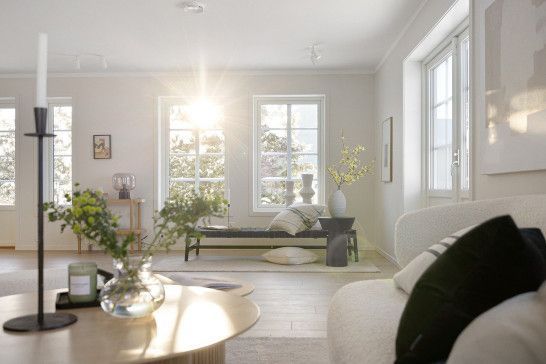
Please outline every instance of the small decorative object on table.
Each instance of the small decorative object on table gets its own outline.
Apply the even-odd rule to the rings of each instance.
[[[287,207],[293,204],[295,200],[296,195],[294,192],[294,181],[288,180],[286,182],[286,190],[285,194],[286,204]]]
[[[93,262],[79,262],[69,264],[68,269],[69,295],[69,300],[74,303],[83,302],[92,302],[96,300],[97,294],[97,264]]]
[[[308,204],[312,204],[312,199],[315,194],[315,192],[312,187],[312,184],[314,175],[312,174],[301,174],[302,182],[303,186],[301,190],[300,189],[300,194],[304,203]]]
[[[136,186],[136,178],[133,174],[129,173],[115,173],[112,178],[113,188],[119,192],[119,199],[130,199],[130,190],[133,190]]]
[[[362,163],[359,158],[359,155],[366,150],[364,146],[358,145],[351,149],[345,143],[345,138],[342,130],[341,135],[342,148],[341,151],[341,158],[337,164],[329,166],[327,169],[330,177],[337,186],[337,190],[328,198],[328,209],[332,217],[344,217],[346,210],[346,199],[341,189],[343,185],[350,185],[358,180],[362,177],[373,172],[374,162],[367,164]]]
[[[161,282],[154,277],[151,270],[151,258],[154,253],[162,248],[167,250],[182,237],[187,241],[200,235],[196,229],[198,221],[202,219],[210,220],[210,217],[222,217],[225,211],[225,201],[220,195],[198,195],[193,192],[172,197],[166,201],[163,209],[154,215],[154,235],[152,241],[144,246],[142,256],[129,257],[129,247],[135,240],[134,234],[124,235],[119,243],[116,234],[119,217],[114,215],[107,207],[107,200],[101,192],[88,189],[82,192],[76,183],[73,195],[64,195],[71,204],[62,206],[51,203],[46,204],[49,214],[49,221],[61,221],[61,231],[70,226],[75,234],[80,234],[102,248],[114,258],[115,277],[107,282],[100,295],[101,306],[105,312],[118,317],[142,317],[154,312],[164,301],[164,290]]]

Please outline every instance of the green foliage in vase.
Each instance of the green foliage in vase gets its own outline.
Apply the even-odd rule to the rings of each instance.
[[[57,221],[61,222],[61,233],[68,227],[75,233],[83,236],[99,247],[103,249],[114,258],[122,262],[124,266],[129,267],[129,247],[135,240],[135,235],[129,235],[119,239],[116,235],[116,230],[119,226],[119,216],[113,214],[107,207],[107,201],[102,192],[89,189],[81,191],[77,183],[72,194],[65,195],[66,200],[72,205],[59,205],[52,202],[44,204],[45,209],[48,213],[49,221],[53,222]],[[212,217],[222,217],[225,212],[226,202],[221,195],[199,195],[191,191],[181,195],[176,195],[166,201],[162,210],[156,212],[153,217],[154,225],[153,239],[148,243],[143,242],[142,263],[159,250],[167,250],[178,241],[183,238],[186,240],[200,236],[196,229],[198,222],[202,219],[208,220]]]
[[[358,145],[352,148],[348,147],[345,143],[345,139],[342,133],[341,139],[342,143],[341,158],[335,165],[328,166],[327,170],[330,177],[340,190],[343,185],[350,185],[366,175],[373,173],[374,163],[373,161],[367,164],[362,162],[359,155],[367,149],[363,145]]]

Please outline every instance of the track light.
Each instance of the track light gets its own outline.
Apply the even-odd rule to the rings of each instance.
[[[50,53],[51,56],[62,57],[68,57],[73,59],[74,63],[74,67],[77,71],[81,69],[81,58],[84,57],[92,57],[96,59],[99,58],[100,60],[101,65],[103,69],[107,69],[108,67],[106,56],[101,54],[85,53],[74,54],[58,53]]]
[[[204,4],[197,1],[187,1],[180,3],[178,6],[183,9],[184,12],[192,14],[200,14],[204,13],[205,4],[204,6]]]
[[[322,57],[322,55],[318,44],[313,44],[313,45],[309,47],[310,51],[310,59],[313,65],[316,66],[321,59]]]

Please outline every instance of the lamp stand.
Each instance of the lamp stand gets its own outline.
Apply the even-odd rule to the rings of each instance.
[[[6,321],[3,326],[4,330],[22,332],[51,330],[67,326],[76,322],[77,318],[75,315],[66,313],[44,313],[43,300],[44,283],[43,285],[44,239],[43,183],[43,139],[55,137],[53,134],[47,134],[47,108],[39,107],[35,107],[34,112],[36,127],[36,133],[28,133],[24,136],[34,137],[38,139],[38,313],[19,317]]]

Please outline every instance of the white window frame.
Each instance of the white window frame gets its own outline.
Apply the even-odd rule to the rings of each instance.
[[[259,149],[260,144],[259,139],[261,135],[261,117],[260,108],[262,104],[314,104],[318,105],[318,125],[317,129],[318,137],[317,153],[318,165],[318,174],[316,178],[318,185],[317,197],[320,204],[324,204],[325,198],[325,111],[326,98],[325,95],[255,95],[253,98],[253,120],[252,139],[253,143],[252,182],[253,187],[252,192],[252,206],[251,210],[253,215],[258,215],[262,214],[269,215],[280,212],[284,207],[266,207],[259,204],[261,194],[260,171],[260,158],[261,152]],[[287,122],[288,140],[288,145],[291,145],[291,123]],[[287,151],[288,156],[288,160],[291,160],[291,150],[289,147]],[[287,178],[294,180],[289,173]],[[290,119],[290,110],[288,117]],[[290,164],[288,168],[290,172]]]
[[[159,112],[158,119],[158,129],[157,129],[159,158],[157,171],[158,175],[158,187],[157,195],[159,200],[156,207],[159,209],[163,207],[165,201],[169,196],[169,186],[170,178],[169,174],[170,142],[170,107],[176,105],[185,105],[192,104],[192,100],[184,97],[168,97],[158,97],[158,108]],[[228,171],[228,150],[227,131],[225,127],[211,130],[222,130],[224,137],[224,179],[214,178],[200,178],[199,173],[199,145],[200,141],[199,134],[199,130],[194,130],[194,134],[196,142],[196,165],[194,178],[181,178],[178,180],[184,180],[188,182],[195,182],[195,191],[198,192],[199,184],[200,180],[207,181],[224,181],[225,190],[224,191],[224,198],[228,197],[229,184]]]
[[[430,185],[431,171],[430,144],[432,131],[430,127],[431,117],[431,110],[430,103],[432,92],[430,71],[443,61],[451,52],[452,56],[452,121],[452,147],[455,142],[459,142],[462,136],[461,119],[462,106],[461,99],[461,58],[460,45],[465,39],[469,38],[469,30],[468,19],[461,24],[437,47],[431,53],[423,62],[424,88],[423,92],[424,100],[424,111],[423,115],[425,135],[426,136],[423,144],[424,162],[424,184],[427,198],[452,198],[456,201],[471,198],[472,191],[472,112],[470,108],[470,134],[468,142],[470,146],[469,177],[470,182],[468,190],[461,190],[460,169],[457,178],[453,178],[452,190],[444,190],[432,189]],[[469,64],[470,81],[469,84],[471,94],[471,64]],[[454,151],[456,150],[452,150],[452,159]]]
[[[15,130],[13,131],[15,140],[15,176],[14,180],[15,188],[15,197],[13,205],[0,205],[0,211],[11,211],[15,210],[18,202],[18,197],[19,191],[17,182],[19,173],[18,166],[19,144],[19,130],[18,126],[19,112],[17,101],[14,97],[2,97],[0,100],[0,108],[15,108]]]
[[[72,168],[72,172],[71,185],[74,186],[74,144],[73,140],[74,120],[74,108],[71,97],[49,97],[48,102],[47,133],[55,134],[54,123],[54,107],[63,106],[70,106],[72,109],[71,137],[72,145],[72,151],[70,155],[72,162],[71,164]],[[53,201],[55,196],[54,185],[54,138],[47,138],[45,142],[47,152],[44,162],[45,163],[44,170],[44,180],[46,199],[48,201]]]

